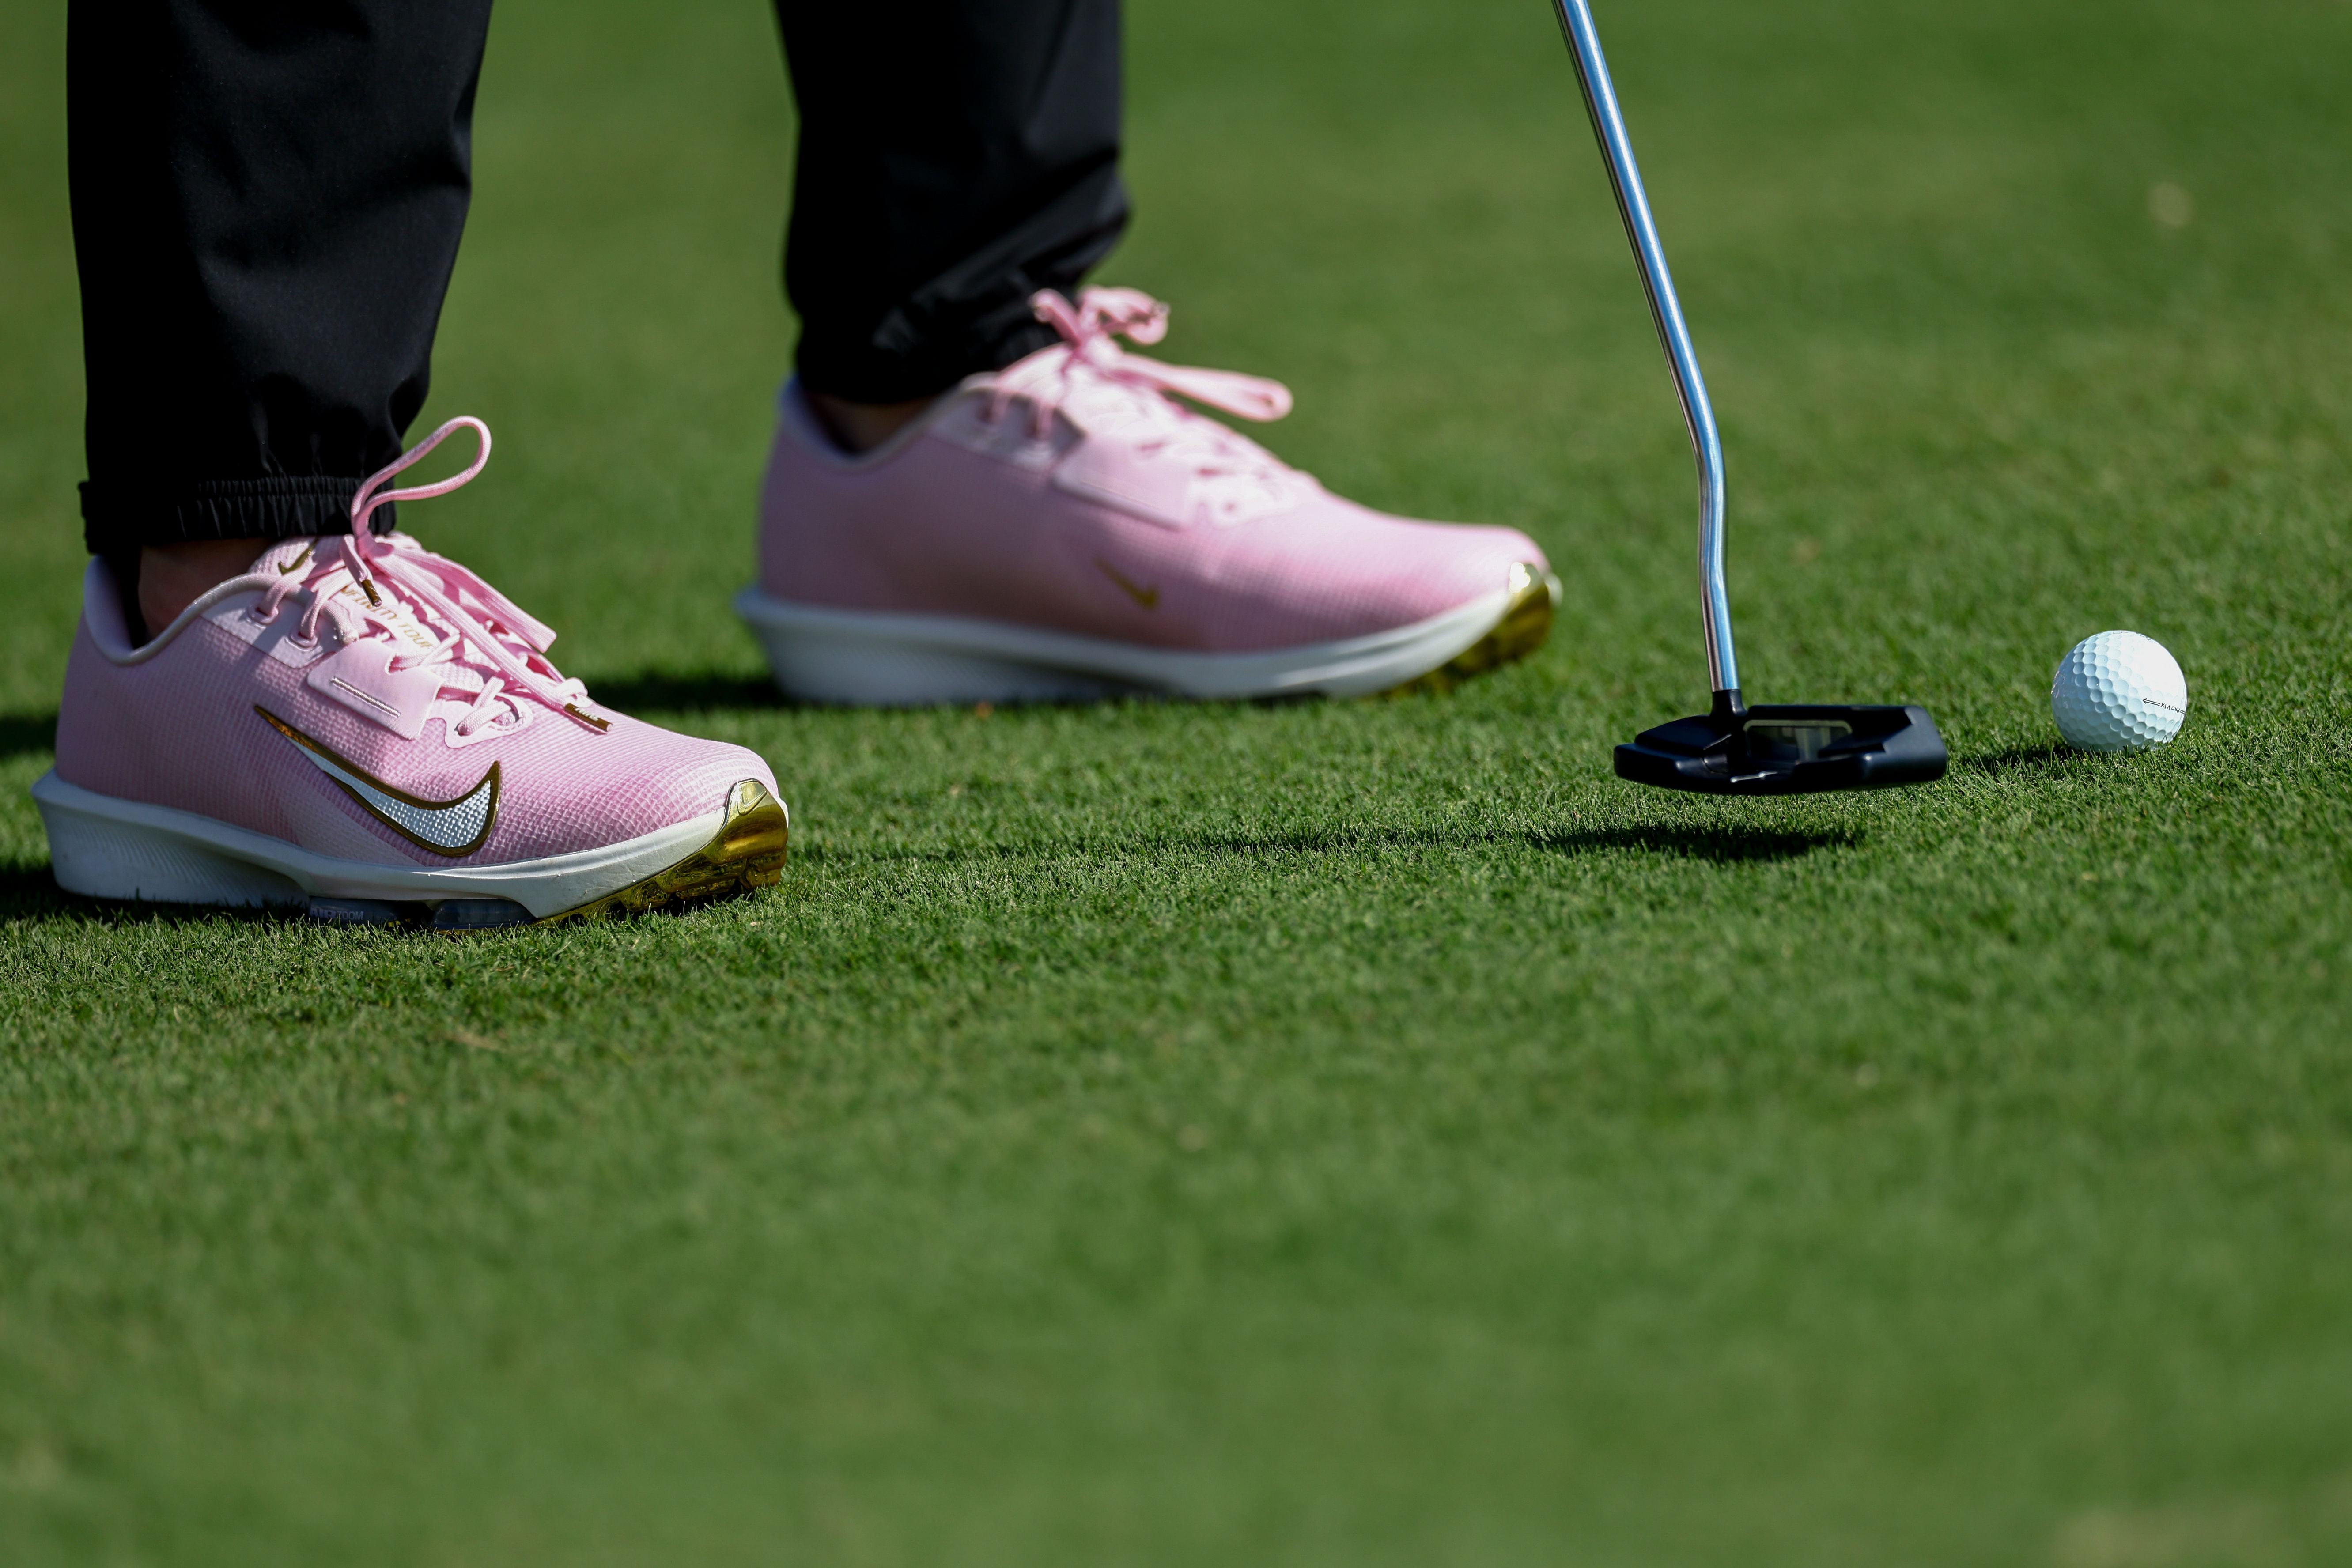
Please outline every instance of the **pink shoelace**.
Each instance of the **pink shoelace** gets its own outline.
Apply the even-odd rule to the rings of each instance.
[[[1032,437],[1045,439],[1057,412],[1065,412],[1082,426],[1129,442],[1143,456],[1189,463],[1202,484],[1200,491],[1215,521],[1228,525],[1285,506],[1311,480],[1225,426],[1184,408],[1170,394],[1256,423],[1281,419],[1292,410],[1292,394],[1279,382],[1238,373],[1170,364],[1127,351],[1115,338],[1149,345],[1166,336],[1169,306],[1136,289],[1089,287],[1074,306],[1057,291],[1041,290],[1029,300],[1034,314],[1062,335],[1062,343],[1028,356],[993,377],[983,417],[995,425],[1016,400],[1028,404]]]
[[[445,666],[445,685],[475,699],[455,727],[459,737],[497,720],[501,707],[520,717],[516,698],[527,697],[601,733],[610,723],[583,710],[588,697],[583,683],[564,678],[544,656],[555,634],[464,567],[395,534],[378,540],[369,531],[372,514],[387,502],[432,499],[460,488],[482,472],[490,454],[491,435],[482,420],[464,416],[451,420],[362,483],[351,502],[351,534],[318,540],[268,582],[257,616],[267,623],[299,591],[310,599],[295,635],[305,641],[315,640],[321,619],[332,620],[345,643],[370,637],[373,626],[406,648],[392,660],[394,669]],[[403,489],[387,489],[392,479],[419,461],[461,426],[478,436],[478,454],[465,470],[441,481]],[[342,592],[356,587],[365,603]]]

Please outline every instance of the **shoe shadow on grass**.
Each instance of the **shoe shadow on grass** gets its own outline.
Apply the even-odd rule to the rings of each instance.
[[[304,921],[303,910],[266,908],[235,908],[93,900],[66,893],[58,888],[47,864],[0,867],[0,925],[65,921],[85,925],[117,927],[154,924],[173,925],[230,921],[245,924],[270,924]]]
[[[22,755],[54,751],[58,719],[56,710],[38,713],[0,713],[0,761],[7,761]]]
[[[78,903],[60,891],[46,864],[29,867],[21,865],[0,868],[0,923],[56,917],[75,911]]]

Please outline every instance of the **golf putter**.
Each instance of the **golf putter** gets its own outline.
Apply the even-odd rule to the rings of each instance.
[[[1948,769],[1947,750],[1929,713],[1919,706],[1801,704],[1746,706],[1739,687],[1724,568],[1724,472],[1720,441],[1709,400],[1648,205],[1587,1],[1553,0],[1665,355],[1675,380],[1697,461],[1700,509],[1698,560],[1706,648],[1713,690],[1712,710],[1651,729],[1615,749],[1615,773],[1629,781],[1673,789],[1736,795],[1801,794],[1933,782]]]

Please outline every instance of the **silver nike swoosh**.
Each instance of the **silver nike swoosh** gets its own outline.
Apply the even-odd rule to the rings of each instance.
[[[500,786],[500,766],[495,760],[476,785],[460,796],[439,802],[426,801],[373,777],[325,744],[301,732],[258,705],[254,710],[375,819],[422,848],[455,858],[478,850],[494,826]]]

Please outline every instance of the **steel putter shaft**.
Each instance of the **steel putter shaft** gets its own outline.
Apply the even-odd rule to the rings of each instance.
[[[1940,735],[1924,707],[1893,705],[1745,705],[1739,685],[1725,575],[1723,457],[1716,421],[1638,171],[1587,0],[1553,0],[1674,381],[1697,460],[1700,507],[1698,556],[1705,643],[1714,698],[1710,712],[1650,729],[1614,751],[1620,777],[1662,787],[1729,795],[1780,795],[1931,782],[1945,773],[1948,759]]]

